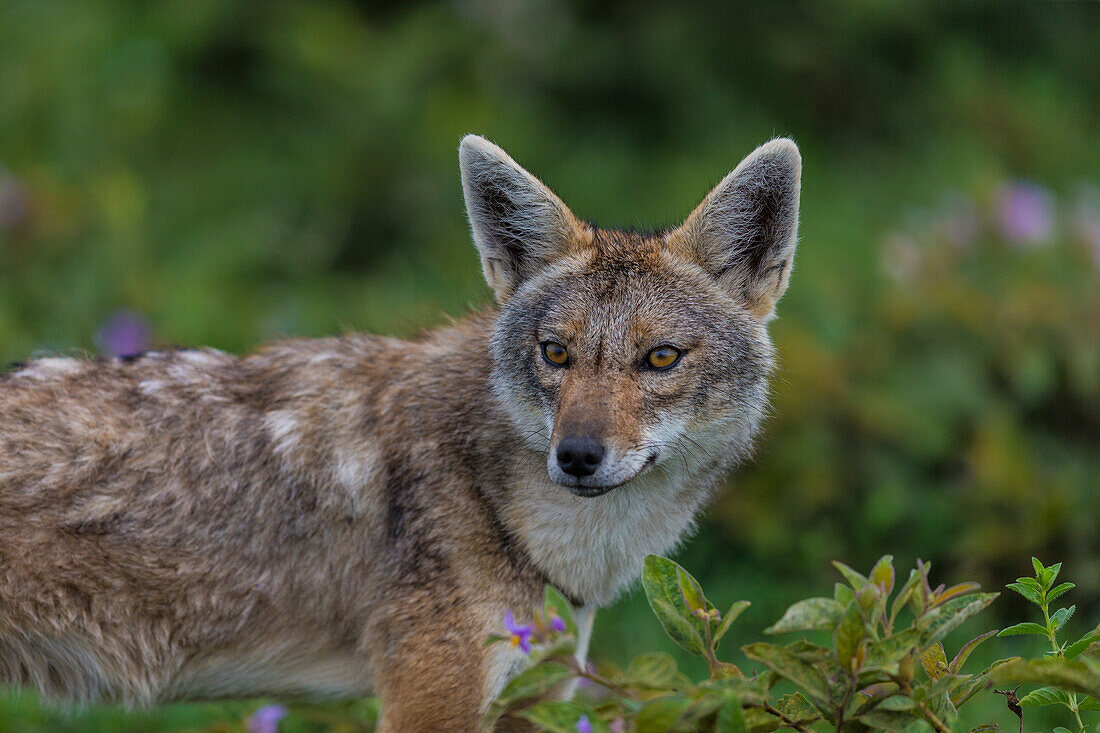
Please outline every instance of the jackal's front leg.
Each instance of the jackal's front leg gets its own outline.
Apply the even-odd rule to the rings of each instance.
[[[488,705],[510,677],[523,668],[523,657],[517,650],[500,644],[485,648],[483,642],[500,624],[498,618],[504,618],[497,608],[471,609],[458,602],[442,607],[432,603],[419,604],[414,601],[394,610],[385,623],[376,628],[367,640],[376,661],[372,666],[373,686],[382,703],[381,733],[420,731],[477,731]],[[497,730],[520,730],[505,725]]]

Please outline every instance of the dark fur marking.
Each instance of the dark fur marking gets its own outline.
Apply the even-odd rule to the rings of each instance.
[[[387,474],[389,478],[386,489],[386,528],[387,538],[392,544],[408,583],[420,584],[443,576],[446,562],[430,535],[429,528],[425,526],[423,507],[416,502],[416,486],[424,482],[426,474],[412,472],[404,459],[389,463]]]
[[[526,246],[521,232],[515,229],[513,222],[519,209],[508,194],[506,190],[492,182],[487,182],[480,190],[486,216],[491,220],[494,236],[506,258],[507,267],[512,273],[522,274],[524,270],[523,265],[526,252]]]

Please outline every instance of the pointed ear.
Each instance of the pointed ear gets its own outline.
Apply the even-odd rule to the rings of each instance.
[[[499,147],[479,136],[467,135],[461,142],[459,153],[462,183],[467,211],[475,243],[479,251],[486,280],[495,292],[498,301],[504,301],[528,278],[564,254],[577,239],[581,227],[564,203],[541,182],[521,167]]]
[[[743,296],[751,313],[761,320],[771,318],[776,303],[786,290],[796,247],[800,189],[801,157],[796,145],[790,139],[776,139],[759,147],[747,157],[713,189],[679,229],[668,236],[670,246],[693,257],[725,286]]]

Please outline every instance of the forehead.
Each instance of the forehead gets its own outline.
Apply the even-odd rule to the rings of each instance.
[[[677,256],[668,250],[661,235],[598,230],[591,249],[556,272],[549,285],[553,295],[543,316],[543,324],[565,331],[561,336],[572,337],[594,336],[609,330],[640,333],[678,331],[704,331],[718,326],[736,316],[734,304],[720,293],[709,276],[696,265]]]

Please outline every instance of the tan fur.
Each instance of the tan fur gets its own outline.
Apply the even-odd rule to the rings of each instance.
[[[697,211],[683,230],[649,235],[611,232],[578,222],[552,193],[490,142],[467,137],[462,148],[463,181],[476,242],[500,305],[412,341],[362,336],[280,342],[244,359],[210,350],[172,351],[114,360],[39,359],[0,377],[0,681],[29,686],[58,699],[149,704],[170,700],[267,695],[330,697],[381,695],[384,731],[472,730],[489,703],[524,661],[512,646],[481,647],[509,610],[528,619],[551,582],[582,606],[584,654],[594,608],[607,604],[637,576],[644,554],[668,552],[690,529],[717,482],[749,449],[765,408],[771,349],[763,323],[787,283],[797,210],[789,211],[792,143],[761,150],[738,170],[784,172],[779,214],[743,201],[731,246],[757,249],[728,263],[717,254],[720,229]],[[600,441],[607,453],[594,475],[575,480],[555,465],[555,449],[574,434]],[[670,340],[682,340],[683,363],[660,374],[639,366],[650,348]],[[551,337],[569,346],[570,367],[556,368],[542,360],[540,342]],[[750,242],[753,210],[763,233]]]

